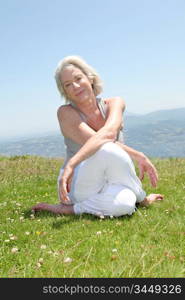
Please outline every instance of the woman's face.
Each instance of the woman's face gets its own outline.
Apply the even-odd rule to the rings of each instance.
[[[61,75],[61,79],[63,87],[68,99],[72,100],[75,103],[79,103],[90,98],[90,97],[94,96],[94,93],[92,88],[92,84],[89,79],[81,70],[76,67],[72,66],[68,66],[62,71]]]

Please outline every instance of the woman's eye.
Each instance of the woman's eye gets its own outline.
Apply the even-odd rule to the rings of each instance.
[[[66,83],[68,84],[65,84],[65,88],[68,88],[70,85],[70,83]]]

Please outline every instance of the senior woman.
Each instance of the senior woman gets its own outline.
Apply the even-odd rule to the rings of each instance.
[[[35,211],[44,210],[59,214],[78,214],[87,213],[95,215],[115,216],[130,215],[135,211],[136,203],[146,206],[157,200],[163,199],[163,196],[159,194],[151,194],[147,196],[142,187],[141,181],[144,176],[144,172],[148,173],[152,186],[156,186],[158,178],[157,172],[154,166],[151,162],[144,154],[133,149],[125,145],[123,140],[122,125],[122,115],[125,108],[125,104],[123,99],[119,97],[107,98],[105,99],[97,97],[102,91],[102,82],[97,72],[81,58],[77,56],[68,56],[58,63],[55,75],[56,82],[60,93],[66,100],[66,104],[59,107],[58,112],[58,119],[66,147],[66,157],[58,178],[58,191],[60,203],[55,205],[46,203],[40,203],[31,208]],[[136,174],[134,165],[132,159],[137,161],[140,174],[140,180]]]

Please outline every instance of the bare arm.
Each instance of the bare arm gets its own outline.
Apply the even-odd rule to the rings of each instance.
[[[122,114],[125,107],[123,100],[119,98],[107,100],[108,109],[107,118],[104,126],[99,130],[97,132],[94,130],[84,122],[82,120],[79,115],[72,107],[68,106],[64,106],[58,109],[58,116],[59,122],[63,135],[71,139],[80,145],[83,145],[79,151],[72,157],[66,166],[60,183],[60,198],[67,202],[69,199],[67,195],[70,189],[70,186],[73,174],[74,167],[87,158],[92,155],[105,143],[110,141],[115,142],[116,138],[119,131],[122,125]],[[150,161],[144,154],[118,142],[116,143],[131,156],[131,158],[135,159],[138,163],[140,174],[140,179],[143,179],[144,175],[144,172],[147,172],[150,178],[152,185],[155,186],[157,181],[157,173],[155,168]]]
[[[147,157],[144,153],[137,151],[130,147],[129,147],[126,145],[119,142],[116,142],[119,146],[129,154],[132,159],[137,161],[139,169],[139,177],[142,181],[143,180],[145,171],[147,173],[150,179],[151,185],[154,187],[156,187],[158,179],[158,175],[157,171],[155,167]]]
[[[59,191],[61,200],[62,199],[65,201],[69,201],[67,194],[69,191],[74,169],[79,163],[95,153],[101,146],[107,142],[114,142],[122,125],[122,114],[125,108],[124,100],[116,96],[116,98],[108,99],[106,100],[107,104],[107,117],[104,126],[96,132],[95,130],[94,130],[84,122],[82,120],[76,110],[69,105],[60,107],[58,111],[58,118],[61,130],[64,136],[69,138],[80,145],[84,145],[80,149],[68,162],[64,170],[60,183],[60,187]]]
[[[94,154],[101,146],[107,142],[113,142],[115,141],[119,131],[122,124],[122,114],[125,108],[124,100],[116,96],[116,98],[112,98],[107,100],[107,108],[108,106],[107,114],[107,118],[103,127],[96,132],[92,129],[80,119],[78,115],[73,108],[67,107],[60,108],[58,112],[58,117],[61,129],[63,135],[71,139],[78,144],[83,145],[79,151],[70,159],[69,163],[73,168],[77,165],[82,161]]]

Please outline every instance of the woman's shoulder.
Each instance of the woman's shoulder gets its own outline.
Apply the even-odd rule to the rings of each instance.
[[[71,104],[65,104],[60,106],[59,106],[57,110],[57,115],[60,116],[69,112],[74,111],[74,109]]]
[[[66,124],[75,124],[75,122],[79,122],[82,118],[79,112],[70,104],[65,104],[60,106],[57,111],[57,116],[60,123],[61,121]]]

